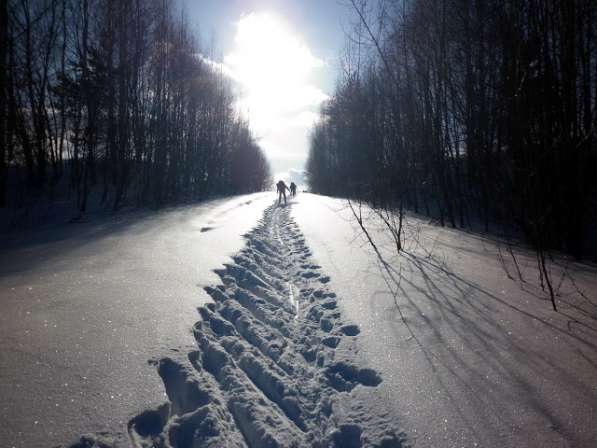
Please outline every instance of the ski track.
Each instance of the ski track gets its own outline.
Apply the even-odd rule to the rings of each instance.
[[[256,448],[301,447],[405,447],[405,436],[393,428],[394,424],[372,394],[382,380],[375,370],[358,367],[354,359],[356,351],[355,338],[359,332],[358,326],[343,321],[337,303],[337,297],[326,285],[329,281],[312,259],[304,238],[290,214],[290,206],[280,207],[273,205],[267,209],[256,227],[246,235],[247,244],[225,268],[217,271],[222,283],[205,289],[215,302],[198,309],[202,319],[192,327],[198,350],[188,353],[187,359],[164,358],[156,362],[169,401],[158,408],[145,411],[128,422],[128,431],[133,446],[137,448],[158,447],[249,447]]]

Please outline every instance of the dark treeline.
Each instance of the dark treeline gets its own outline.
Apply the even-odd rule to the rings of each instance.
[[[232,90],[226,78],[204,58],[180,11],[176,11],[173,0],[0,0],[0,201],[0,206],[21,206],[33,197],[54,196],[59,186],[74,199],[80,212],[86,212],[91,191],[95,191],[101,202],[115,209],[125,202],[157,206],[174,201],[201,199],[211,194],[238,193],[260,190],[269,185],[269,166],[246,123],[236,114]]]
[[[597,124],[597,3],[593,0],[558,1],[554,0],[416,0],[368,2],[355,0],[351,2],[359,22],[351,36],[343,74],[333,96],[322,109],[322,119],[312,134],[308,171],[312,190],[326,194],[343,195],[397,208],[406,208],[435,217],[443,224],[464,228],[480,221],[487,229],[492,224],[520,230],[543,256],[545,250],[562,250],[577,257],[597,255],[595,240],[597,176],[596,128]]]

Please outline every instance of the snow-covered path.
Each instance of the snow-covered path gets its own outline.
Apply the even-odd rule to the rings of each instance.
[[[385,379],[377,388],[414,447],[597,447],[597,269],[592,265],[571,263],[567,266],[585,297],[581,296],[567,277],[561,278],[557,269],[552,274],[560,288],[558,313],[553,312],[548,299],[534,285],[538,283],[533,254],[518,250],[518,263],[526,282],[522,285],[509,279],[501,263],[495,242],[482,236],[430,225],[411,216],[407,229],[407,256],[396,256],[394,244],[384,227],[372,217],[366,221],[370,233],[388,265],[384,266],[367,241],[348,208],[346,201],[302,193],[291,211],[316,259],[331,280],[329,285],[340,298],[338,302],[345,316],[360,326],[360,356]],[[508,271],[516,278],[516,268],[505,252]]]
[[[159,212],[145,211],[124,212],[115,216],[97,217],[84,224],[47,225],[38,230],[0,236],[0,446],[30,447],[57,446],[85,432],[108,431],[128,444],[127,421],[143,409],[164,401],[163,383],[148,360],[165,356],[184,346],[195,346],[190,328],[197,319],[196,307],[210,300],[202,288],[219,280],[214,271],[245,245],[242,234],[253,228],[273,199],[271,192],[210,201],[197,205],[170,208]]]
[[[270,192],[155,213],[124,215],[114,220],[45,230],[4,244],[0,253],[0,398],[0,440],[8,446],[56,446],[88,432],[112,446],[202,446],[315,446],[518,447],[551,446],[592,448],[597,437],[597,270],[589,265],[569,264],[577,282],[575,287],[564,278],[560,285],[560,314],[551,311],[548,301],[532,287],[533,258],[520,249],[519,266],[528,283],[521,285],[508,279],[493,242],[481,236],[439,228],[412,217],[408,228],[413,242],[407,255],[396,256],[386,232],[372,221],[367,224],[387,263],[384,268],[341,200],[300,193],[288,207],[276,207]]]
[[[289,215],[289,207],[270,206],[265,212],[261,223],[246,236],[248,245],[219,273],[222,284],[206,289],[215,302],[199,308],[202,319],[193,327],[199,350],[189,351],[187,360],[161,359],[157,364],[170,401],[164,406],[145,412],[131,421],[130,434],[137,447],[187,446],[240,447],[401,447],[400,436],[386,411],[379,403],[375,388],[383,381],[375,370],[356,365],[354,356],[358,326],[345,321],[338,310],[336,296],[327,286],[329,278],[320,272],[298,228]]]

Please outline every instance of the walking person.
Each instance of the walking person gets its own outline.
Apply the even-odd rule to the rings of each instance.
[[[293,182],[291,182],[290,187],[291,196],[294,197],[296,196],[296,192],[297,188],[296,184]]]
[[[287,203],[286,194],[286,190],[290,191],[283,180],[281,180],[276,184],[278,195],[278,204],[282,203],[281,202],[281,201],[283,195],[285,206]]]

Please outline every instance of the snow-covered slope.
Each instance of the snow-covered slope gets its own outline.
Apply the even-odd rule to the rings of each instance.
[[[222,283],[206,289],[215,302],[199,309],[202,319],[193,326],[198,349],[189,351],[186,359],[161,358],[157,366],[170,400],[163,406],[143,413],[131,421],[129,430],[135,447],[313,447],[401,447],[401,437],[384,407],[378,404],[376,387],[383,381],[375,370],[356,364],[354,356],[359,328],[343,319],[337,307],[336,295],[326,286],[329,280],[314,262],[299,229],[289,216],[289,207],[272,206],[266,209],[262,222],[247,236],[247,246],[223,269],[218,271]]]
[[[597,307],[593,294],[597,289],[597,274],[592,266],[569,264],[577,284],[562,276],[559,313],[553,313],[546,298],[533,285],[533,257],[519,249],[519,267],[527,282],[521,286],[507,277],[495,243],[481,236],[434,227],[414,218],[409,218],[407,254],[396,256],[389,236],[372,217],[365,222],[381,253],[373,252],[343,201],[302,193],[286,207],[276,207],[270,192],[147,216],[132,215],[116,222],[48,230],[29,241],[11,241],[1,253],[0,376],[1,415],[0,438],[11,446],[53,446],[85,433],[75,448],[92,446],[177,447],[286,447],[299,446],[340,447],[565,446],[592,447],[596,438],[597,392]],[[514,273],[515,266],[507,259],[502,262]]]
[[[163,383],[148,360],[166,356],[182,346],[194,344],[191,328],[197,318],[196,307],[210,300],[202,286],[216,283],[220,279],[212,270],[222,265],[245,244],[242,235],[256,225],[264,210],[274,200],[271,192],[208,202],[198,206],[181,207],[160,212],[131,212],[87,223],[44,227],[39,231],[1,236],[0,244],[0,431],[0,446],[19,447],[55,446],[85,432],[110,431],[128,441],[126,426],[129,419],[143,409],[164,402]]]
[[[500,260],[497,244],[484,237],[437,227],[410,216],[407,230],[407,255],[396,257],[393,242],[381,225],[364,209],[366,225],[386,264],[382,263],[367,241],[348,208],[346,201],[304,194],[293,205],[292,213],[317,261],[331,279],[329,286],[339,297],[338,304],[344,315],[360,327],[360,356],[385,379],[378,388],[412,443],[419,447],[557,447],[595,447],[597,438],[597,271],[593,266],[570,263],[566,267],[576,280],[576,286],[554,266],[553,277],[560,288],[559,313],[554,313],[548,300],[534,285],[538,284],[533,255],[518,249],[518,263],[526,283],[515,282],[509,279]],[[512,277],[517,278],[516,267],[504,251],[504,262]]]

